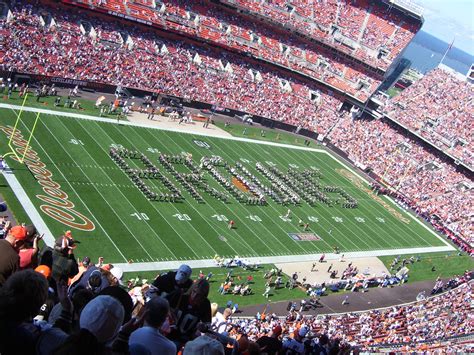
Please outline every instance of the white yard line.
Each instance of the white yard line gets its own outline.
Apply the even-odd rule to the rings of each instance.
[[[126,272],[136,272],[160,270],[177,269],[183,262],[193,268],[217,267],[216,262],[212,259],[204,259],[202,260],[171,261],[159,262],[154,262],[113,264],[122,268]],[[362,258],[395,255],[414,254],[412,255],[435,252],[445,252],[455,250],[452,246],[446,247],[441,247],[412,248],[400,249],[392,249],[368,251],[349,252],[344,254],[344,259]],[[250,264],[257,264],[292,263],[296,261],[300,262],[309,261],[313,262],[318,261],[322,253],[317,254],[295,255],[260,257],[254,257],[242,258]],[[341,255],[332,253],[325,256],[325,260],[336,260],[340,259]]]
[[[28,215],[35,226],[41,233],[44,233],[43,241],[49,246],[53,246],[55,242],[55,238],[38,212],[34,206],[32,202],[20,183],[12,171],[8,167],[4,170],[3,174],[7,182],[25,211]]]
[[[370,256],[377,256],[411,254],[417,254],[433,252],[439,252],[457,250],[435,232],[425,225],[409,212],[404,210],[407,215],[433,234],[439,239],[443,241],[446,246],[438,247],[431,247],[396,249],[351,252],[345,253],[345,258],[358,258]],[[19,199],[34,224],[45,232],[45,240],[53,245],[54,238],[24,190],[11,172],[9,178],[5,174],[7,181]],[[363,181],[368,184],[368,180],[350,167],[341,159],[336,158],[329,152],[323,149],[294,146],[286,144],[272,142],[258,141],[252,139],[236,137],[217,137],[221,139],[231,140],[256,144],[280,147],[299,150],[322,153],[327,155],[350,171]],[[120,264],[124,271],[148,271],[178,268],[182,261],[165,261],[161,262],[126,263]],[[245,258],[251,263],[258,263],[260,264],[294,262],[295,260],[304,261],[314,261],[322,254],[307,254],[305,255],[293,255]],[[116,123],[116,120],[107,118],[50,110],[28,107],[24,107],[22,111],[35,112],[39,112],[45,114],[76,118],[99,122],[112,123]],[[148,128],[215,138],[215,135],[199,132],[184,132],[178,129],[158,127],[154,125],[124,121],[119,124],[130,126]],[[213,259],[204,259],[202,260],[189,260],[185,262],[192,267],[211,267],[216,265]],[[15,110],[21,109],[21,106],[0,103],[0,108],[5,108]],[[327,254],[325,259],[332,260],[340,258],[339,254]],[[386,197],[391,203],[396,204],[391,198]]]

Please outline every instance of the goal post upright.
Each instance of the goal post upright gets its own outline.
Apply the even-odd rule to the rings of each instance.
[[[27,97],[28,97],[28,93],[26,93],[24,98],[19,112],[17,115],[17,119],[13,128],[10,138],[8,142],[8,146],[11,150],[2,156],[4,158],[10,155],[14,155],[18,162],[22,164],[30,146],[30,143],[40,117],[40,112],[37,113],[36,117],[25,147],[21,158],[17,153],[12,145],[12,142],[18,125],[21,120],[23,109],[25,105]]]

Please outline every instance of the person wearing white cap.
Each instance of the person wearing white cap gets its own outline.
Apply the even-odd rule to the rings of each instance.
[[[177,271],[172,271],[162,274],[157,277],[153,283],[153,286],[157,289],[156,294],[164,297],[174,291],[179,290],[185,292],[191,287],[192,283],[191,276],[192,270],[187,264],[182,264]]]
[[[286,351],[290,350],[293,354],[304,354],[305,350],[304,343],[303,345],[303,340],[308,332],[309,332],[309,328],[305,325],[303,325],[298,331],[294,333],[294,338],[288,338],[284,340],[282,345],[284,350]]]

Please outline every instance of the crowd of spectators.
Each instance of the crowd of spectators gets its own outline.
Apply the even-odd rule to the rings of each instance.
[[[266,17],[272,21],[292,28],[296,31],[300,32],[376,67],[388,68],[392,60],[396,58],[415,35],[421,27],[421,22],[414,19],[382,3],[359,0],[292,1],[290,7],[286,1],[272,1],[262,2],[255,0],[220,0],[220,2],[234,5],[251,13]],[[350,48],[340,40],[340,35],[358,44]],[[387,52],[387,56],[380,56],[378,50],[382,48]]]
[[[437,296],[406,305],[355,313],[307,317],[293,307],[285,319],[259,312],[254,319],[232,319],[236,308],[218,312],[218,305],[210,303],[208,299],[210,284],[202,273],[193,281],[191,267],[182,264],[178,270],[161,274],[150,284],[137,285],[130,281],[128,290],[122,281],[123,273],[119,267],[105,263],[102,257],[95,266],[87,256],[78,262],[74,255],[77,245],[69,231],[57,239],[53,247],[44,247],[37,257],[21,267],[24,257],[19,251],[24,248],[38,249],[37,240],[41,237],[34,226],[17,225],[8,229],[5,239],[0,240],[0,349],[3,354],[79,354],[83,353],[102,354],[175,354],[183,348],[183,354],[264,354],[322,354],[344,352],[356,349],[373,351],[384,346],[397,347],[407,350],[429,344],[438,348],[453,347],[460,350],[472,350],[472,345],[455,340],[471,334],[474,329],[470,317],[472,294],[471,274],[467,272],[444,283],[437,282],[433,293],[444,292]]]
[[[406,89],[402,93],[391,100],[385,110],[389,116],[428,140],[434,145],[447,152],[468,165],[474,168],[474,148],[472,140],[472,131],[474,112],[474,106],[472,100],[474,96],[474,86],[465,80],[458,78],[453,74],[445,70],[438,68],[428,73],[420,80],[416,82]]]
[[[465,175],[457,171],[456,167],[446,162],[436,154],[418,144],[395,129],[390,122],[384,120],[352,119],[347,115],[341,118],[331,132],[329,138],[333,144],[348,154],[349,158],[360,166],[369,167],[387,184],[395,190],[394,196],[406,206],[411,208],[441,231],[455,239],[459,238],[472,245],[474,241],[474,236],[472,228],[472,212],[474,208],[472,193],[469,187],[471,182]],[[468,253],[472,252],[471,246],[467,248]]]
[[[41,8],[33,9],[27,5],[13,9],[14,20],[10,22],[3,21],[2,26],[11,40],[3,44],[1,61],[4,69],[99,82],[156,91],[244,111],[309,129],[323,134],[335,121],[335,112],[341,102],[332,92],[321,88],[312,83],[304,82],[263,66],[247,61],[236,55],[179,41],[173,41],[136,29],[127,28],[136,42],[132,49],[110,46],[108,41],[100,41],[81,34],[79,21],[87,21],[100,30],[100,34],[119,32],[116,28],[92,17],[85,18],[77,14],[53,12],[51,8],[46,9],[55,16],[56,27],[42,28],[38,14],[47,11]],[[223,63],[230,65],[231,70],[223,70]]]
[[[9,228],[5,238],[0,241],[0,350],[2,354],[175,354],[180,350],[184,354],[323,354],[345,352],[356,349],[373,351],[384,346],[397,347],[406,350],[422,346],[426,342],[439,348],[453,347],[459,350],[472,350],[472,344],[462,342],[463,336],[472,334],[474,327],[470,319],[472,296],[471,274],[467,272],[450,280],[445,285],[437,281],[435,293],[444,292],[439,295],[410,304],[363,312],[320,316],[305,316],[293,307],[285,318],[259,312],[255,318],[242,319],[233,318],[237,307],[220,310],[217,304],[211,304],[208,298],[210,285],[203,273],[193,280],[191,268],[183,263],[178,270],[161,274],[150,284],[138,285],[131,279],[126,287],[122,281],[123,271],[117,266],[106,264],[101,257],[96,265],[86,256],[79,262],[74,255],[77,245],[70,231],[59,237],[52,247],[43,247],[36,258],[21,267],[24,257],[19,251],[24,248],[37,249],[40,235],[34,226],[17,225]]]
[[[244,16],[227,8],[216,8],[215,4],[209,7],[209,1],[203,0],[190,2],[182,0],[163,0],[162,5],[164,11],[160,11],[144,6],[140,6],[140,11],[135,11],[136,4],[131,11],[132,16],[141,19],[148,19],[157,27],[168,28],[227,47],[233,48],[261,59],[287,67],[293,70],[298,71],[331,85],[364,101],[375,89],[381,82],[381,76],[368,71],[361,65],[348,61],[344,57],[327,50],[322,46],[278,29]],[[109,10],[115,7],[117,2],[111,1],[103,1],[94,6]],[[132,3],[124,3],[120,11],[125,15]],[[367,85],[361,86],[359,81],[363,81]],[[86,6],[88,1],[82,1]]]

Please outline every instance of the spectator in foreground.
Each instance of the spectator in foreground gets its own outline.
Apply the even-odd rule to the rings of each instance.
[[[168,338],[177,344],[179,350],[183,344],[190,340],[194,339],[196,336],[197,327],[200,322],[207,323],[211,323],[211,306],[208,298],[209,290],[209,282],[203,278],[194,282],[188,292],[184,293],[180,290],[177,290],[167,296],[172,312],[173,317],[171,327],[172,329]]]
[[[281,351],[282,347],[282,342],[278,339],[282,333],[282,327],[279,325],[275,326],[271,331],[268,336],[263,336],[258,339],[257,342],[262,352],[269,355],[273,355],[277,354]]]
[[[176,354],[176,345],[171,341],[161,334],[160,329],[166,319],[170,309],[168,301],[165,299],[157,296],[152,298],[145,306],[145,323],[143,327],[133,332],[130,337],[129,342],[130,349],[132,353],[136,345],[139,345],[153,355],[172,355]]]
[[[178,271],[170,271],[164,274],[158,276],[153,283],[153,286],[157,289],[156,293],[161,296],[164,297],[169,294],[176,290],[181,290],[185,293],[191,287],[192,283],[191,277],[192,269],[188,265],[184,264],[179,267]]]
[[[0,288],[10,276],[19,269],[20,264],[19,250],[23,245],[25,241],[27,235],[26,230],[23,226],[16,226],[12,227],[8,233],[6,238],[0,241]]]
[[[8,279],[0,290],[0,352],[2,355],[7,354],[30,354],[34,353],[36,340],[39,335],[39,330],[32,322],[32,318],[38,314],[41,306],[45,303],[48,292],[48,283],[45,277],[41,274],[32,270],[24,270],[16,272]]]
[[[112,344],[117,337],[124,318],[124,310],[122,305],[115,298],[106,295],[102,295],[96,297],[87,304],[81,312],[79,325],[81,329],[68,336],[65,340],[53,353],[58,355],[62,354],[66,355],[77,354],[103,354],[112,353]]]

